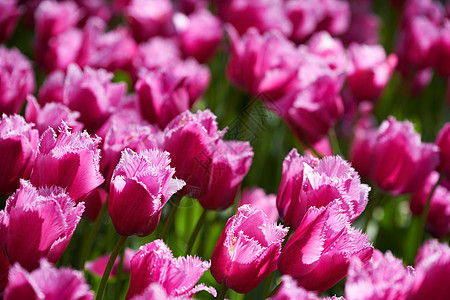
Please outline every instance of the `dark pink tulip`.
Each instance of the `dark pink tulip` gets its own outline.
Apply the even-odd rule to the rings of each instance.
[[[80,9],[84,12],[86,16],[84,17],[90,18],[95,17],[107,22],[110,20],[112,13],[112,9],[110,4],[109,2],[111,1],[99,0],[75,0],[75,2],[79,5]]]
[[[351,260],[345,286],[345,294],[347,300],[405,300],[410,289],[413,279],[413,269],[405,269],[403,262],[399,259],[393,256],[390,250],[384,254],[378,250],[375,249],[371,260],[364,263],[360,259],[356,257]]]
[[[249,169],[253,155],[252,150],[248,142],[228,141],[221,140],[226,131],[219,131],[215,115],[208,110],[193,113],[186,111],[179,115],[167,125],[164,131],[164,149],[171,153],[172,164],[176,169],[176,176],[186,181],[186,186],[181,193],[188,194],[192,197],[199,199],[201,205],[206,209],[223,210],[232,204],[238,192],[242,180]],[[184,145],[181,149],[179,145]]]
[[[449,178],[450,178],[450,122],[444,125],[439,132],[438,135],[436,139],[436,144],[439,148],[440,158],[440,163],[437,168],[437,170],[444,174]]]
[[[26,95],[32,93],[35,87],[34,74],[29,60],[18,50],[14,48],[9,50],[2,45],[0,45],[0,113],[13,114],[19,112],[25,100]]]
[[[289,300],[293,299],[310,300],[346,300],[342,297],[337,297],[335,296],[323,298],[316,295],[315,293],[308,291],[301,287],[297,286],[296,282],[291,276],[287,275],[281,276],[282,282],[281,286],[275,296],[268,299],[273,300]]]
[[[43,61],[41,62],[47,71],[63,70],[66,71],[69,65],[76,62],[83,44],[83,34],[81,30],[76,28],[72,28],[58,35],[53,37],[49,40],[48,45],[44,53],[39,54],[38,62],[43,56]]]
[[[342,35],[342,40],[344,44],[348,45],[354,42],[362,44],[374,45],[379,43],[379,34],[380,30],[381,20],[379,16],[373,12],[373,1],[349,1],[351,14],[350,23],[348,30]]]
[[[103,183],[104,179],[99,171],[100,150],[97,148],[100,142],[100,138],[91,138],[87,132],[79,133],[72,133],[66,124],[63,122],[59,129],[58,136],[52,128],[48,129],[42,134],[38,150],[36,161],[31,176],[31,181],[34,185],[39,187],[55,185],[66,189],[68,193],[74,201],[78,202],[83,200],[83,196]]]
[[[214,288],[205,286],[204,284],[195,285],[203,274],[210,266],[209,262],[203,261],[199,258],[190,256],[174,258],[172,252],[162,240],[158,239],[141,247],[131,260],[131,272],[130,285],[125,299],[131,299],[145,292],[152,283],[159,283],[169,297],[191,297],[196,293],[203,290],[207,291],[216,297],[216,292]]]
[[[318,25],[318,30],[324,30],[328,32],[333,35],[340,35],[344,33],[348,30],[350,23],[350,6],[348,1],[336,0],[322,0],[318,3],[324,8],[324,13],[323,18]]]
[[[10,263],[8,259],[5,255],[2,249],[0,252],[0,292],[3,292],[8,282],[8,275],[10,267]]]
[[[98,258],[92,261],[87,262],[85,269],[100,277],[102,276],[104,272],[111,254],[109,253]],[[125,274],[130,272],[131,266],[131,260],[133,256],[137,253],[132,249],[126,248],[124,254],[123,263],[123,267],[122,272]],[[115,261],[109,277],[111,278],[116,276],[118,266],[120,261],[120,257],[117,257]]]
[[[438,300],[443,300],[447,299],[450,292],[450,286],[447,284],[450,277],[450,248],[448,244],[440,243],[436,240],[427,240],[420,249],[415,261],[415,278],[407,299],[410,300],[433,299]]]
[[[297,280],[298,284],[308,290],[315,291],[321,293],[334,285],[347,275],[347,271],[351,257],[358,257],[364,262],[370,259],[372,255],[373,248],[369,242],[367,235],[350,226],[347,216],[341,213],[337,205],[333,207],[311,207],[304,216],[299,226],[289,240],[280,255],[278,262],[278,268],[281,274],[286,274],[291,276]]]
[[[413,192],[439,164],[439,150],[436,145],[427,143],[422,143],[420,135],[414,129],[413,124],[407,121],[399,122],[393,117],[389,117],[375,130],[369,127],[358,132],[353,142],[351,159],[355,169],[375,182],[377,186],[394,195],[404,194]],[[363,162],[362,166],[359,162]]]
[[[64,86],[64,103],[72,110],[80,112],[79,120],[84,124],[86,129],[90,132],[95,132],[120,105],[126,92],[127,87],[125,82],[112,83],[113,74],[103,69],[96,70],[86,67],[83,72],[77,65],[73,64],[69,66]]]
[[[61,122],[65,122],[74,132],[81,132],[83,128],[83,124],[77,121],[78,117],[80,116],[79,112],[71,111],[68,107],[61,103],[53,102],[48,103],[41,107],[37,102],[33,95],[27,95],[27,104],[25,112],[25,117],[27,122],[34,123],[36,128],[39,132],[41,134],[50,127],[56,131],[61,124]]]
[[[5,195],[9,194],[19,187],[19,179],[24,177],[28,179],[35,161],[39,139],[39,135],[38,131],[32,128],[32,124],[26,123],[22,116],[17,115],[9,116],[4,114],[0,121],[0,168],[6,172],[0,172],[0,194]]]
[[[188,15],[198,10],[204,9],[208,7],[208,1],[206,0],[175,0],[175,6],[177,9],[177,11],[179,11],[187,15]]]
[[[204,65],[200,65],[195,59],[189,58],[188,59],[174,63],[171,67],[172,67],[172,71],[177,77],[184,78],[184,85],[186,86],[189,96],[190,105],[192,106],[203,94],[207,88],[209,84],[210,78],[210,72],[208,68]]]
[[[150,6],[147,0],[132,0],[126,8],[125,15],[126,13],[126,19],[136,40],[140,42],[146,41],[150,38],[158,35],[169,36],[175,34],[175,28],[172,21],[173,15],[173,3],[169,0],[154,0]]]
[[[260,210],[253,209],[248,205],[244,205],[239,208],[235,216],[231,217],[227,222],[226,226],[221,235],[212,254],[211,263],[211,273],[218,283],[223,284],[239,293],[246,293],[252,290],[263,281],[265,277],[275,270],[278,258],[280,254],[281,244],[287,233],[288,229],[269,220],[264,212]]]
[[[2,42],[9,38],[13,31],[15,27],[17,19],[20,14],[20,10],[18,4],[16,0],[4,0],[0,2],[0,42]]]
[[[292,30],[292,26],[287,17],[283,9],[283,0],[219,0],[218,3],[218,14],[224,21],[233,25],[240,34],[246,32],[249,28],[253,27],[258,31],[264,33],[272,30],[276,30],[285,35],[289,36]]]
[[[82,272],[67,268],[63,268],[57,269],[44,259],[40,261],[40,267],[34,271],[30,272],[25,269],[19,264],[15,264],[11,269],[9,275],[9,283],[5,290],[4,297],[5,300],[27,299],[44,299],[75,300],[90,300],[94,299],[94,294],[86,282]]]
[[[276,206],[276,194],[266,194],[262,188],[253,187],[255,188],[245,189],[242,192],[240,201],[239,205],[251,205],[253,208],[261,210],[267,215],[268,219],[272,222],[276,222],[278,218],[278,212]]]
[[[54,102],[63,103],[64,83],[65,79],[65,75],[63,71],[56,71],[49,74],[45,79],[39,90],[38,97],[38,102],[43,105],[49,102]]]
[[[170,167],[170,154],[155,148],[151,150],[143,150],[138,154],[130,149],[125,149],[122,153],[121,158],[113,174],[111,182],[108,203],[108,209],[111,219],[116,230],[120,235],[127,236],[131,235],[146,236],[152,233],[158,224],[162,208],[174,193],[181,189],[186,184],[181,180],[172,178],[176,170]]]
[[[390,79],[391,75],[397,64],[397,58],[395,54],[390,54],[387,58],[385,51],[381,45],[369,45],[351,44],[348,50],[353,66],[352,71],[349,72],[347,79],[348,85],[354,97],[360,101],[364,100],[375,101],[379,98],[382,92]]]
[[[56,263],[64,252],[72,236],[84,210],[84,203],[80,203],[75,206],[73,201],[63,189],[55,186],[36,189],[29,181],[21,180],[21,186],[7,201],[5,209],[0,212],[0,237],[3,251],[7,256],[11,264],[18,262],[27,270],[32,270],[37,267],[41,258],[46,257],[51,263]]]
[[[228,30],[231,42],[231,53],[229,61],[227,65],[227,76],[231,82],[243,89],[252,96],[256,96],[263,92],[275,100],[282,95],[288,86],[293,82],[297,75],[301,56],[294,44],[277,31],[271,31],[262,35],[254,28],[249,29],[241,38],[233,27],[229,27]]]
[[[182,49],[186,56],[194,57],[198,62],[203,63],[207,62],[214,54],[222,38],[222,29],[220,20],[212,14],[206,9],[201,9],[188,16],[181,14],[175,15],[175,23],[180,36],[181,49]]]
[[[347,215],[350,222],[353,222],[364,210],[368,201],[369,186],[361,183],[358,173],[352,168],[348,162],[338,156],[330,157],[326,157],[320,160],[316,158],[299,156],[297,150],[293,149],[286,157],[283,164],[283,175],[277,197],[277,205],[278,211],[285,224],[293,229],[297,228],[310,207],[314,207],[319,208],[334,205],[338,202],[343,214]]]
[[[142,114],[145,119],[151,123],[156,125],[163,129],[171,120],[181,113],[190,109],[190,105],[189,94],[183,77],[179,77],[169,71],[162,69],[151,71],[144,71],[140,73],[139,78],[135,86],[139,101]]]
[[[450,74],[450,20],[447,18],[443,26],[442,26],[439,39],[437,43],[438,52],[436,61],[435,66],[439,74],[444,77],[448,77]]]
[[[428,232],[429,230],[434,237],[441,238],[450,235],[450,181],[443,179],[434,191],[431,201],[426,221]],[[428,200],[429,195],[431,191],[436,184],[439,178],[439,174],[436,172],[432,172],[426,179],[424,183],[417,188],[410,200],[410,206],[411,210],[414,215],[421,216],[424,208]]]
[[[96,219],[102,208],[102,207],[106,201],[108,194],[105,190],[99,187],[97,187],[88,193],[84,196],[83,200],[85,204],[85,210],[83,215],[83,219],[84,218],[94,223]]]

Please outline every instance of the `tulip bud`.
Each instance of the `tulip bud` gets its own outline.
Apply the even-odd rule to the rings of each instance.
[[[229,288],[239,293],[246,293],[252,290],[263,281],[265,277],[275,270],[278,258],[280,254],[281,244],[288,231],[288,229],[269,221],[267,217],[263,211],[253,209],[248,205],[244,205],[239,208],[235,216],[231,217],[228,221],[217,243],[212,255],[211,262],[211,273],[218,283],[223,284]]]
[[[158,224],[162,208],[174,193],[181,189],[186,184],[181,180],[172,178],[175,173],[175,169],[170,167],[170,162],[169,153],[168,153],[155,148],[151,150],[143,150],[138,154],[130,149],[125,149],[115,170],[112,177],[108,202],[108,209],[111,219],[116,230],[120,235],[127,236],[131,235],[146,236],[152,233]]]

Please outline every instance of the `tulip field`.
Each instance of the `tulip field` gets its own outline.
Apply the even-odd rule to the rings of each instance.
[[[195,299],[398,300],[447,300],[450,294],[450,1],[424,0],[65,0],[0,0],[0,298],[7,300]]]

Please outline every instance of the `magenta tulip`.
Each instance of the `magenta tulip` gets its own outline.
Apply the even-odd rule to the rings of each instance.
[[[275,296],[268,299],[273,300],[288,300],[292,299],[311,300],[346,300],[342,297],[337,297],[335,296],[322,298],[316,295],[315,293],[308,291],[301,287],[297,286],[296,282],[291,276],[287,275],[283,275],[281,278],[282,281],[281,286]]]
[[[247,204],[252,206],[253,208],[261,210],[267,215],[268,219],[272,222],[276,222],[278,218],[278,213],[276,205],[276,194],[266,194],[262,188],[253,187],[255,188],[245,189],[242,192],[240,201],[239,205],[241,206]]]
[[[49,102],[54,102],[63,103],[64,83],[65,79],[65,75],[63,71],[56,71],[49,74],[45,79],[39,90],[38,98],[38,102],[43,105]]]
[[[364,210],[368,201],[368,194],[371,187],[361,183],[360,178],[356,171],[350,165],[350,164],[338,156],[334,157],[326,157],[320,160],[316,158],[299,156],[297,150],[293,149],[286,157],[283,164],[283,176],[277,196],[277,205],[278,211],[285,224],[293,229],[297,228],[310,207],[326,207],[338,203],[343,213],[348,216],[350,222],[353,222]]]
[[[87,132],[79,133],[72,133],[66,124],[63,122],[59,129],[58,136],[52,128],[48,129],[42,134],[38,150],[36,161],[31,176],[31,181],[34,185],[39,187],[56,185],[66,189],[73,200],[77,202],[82,201],[82,197],[105,181],[99,171],[100,150],[97,148],[100,142],[100,138],[91,138]]]
[[[19,264],[15,264],[11,269],[9,275],[9,282],[4,294],[4,300],[29,299],[39,299],[80,300],[90,300],[94,299],[94,294],[86,282],[82,272],[67,268],[57,269],[44,259],[40,260],[40,267],[34,271],[30,272],[23,268]]]
[[[244,205],[239,208],[235,216],[231,217],[228,221],[217,243],[212,255],[211,262],[211,273],[218,283],[223,284],[229,288],[239,293],[246,293],[252,290],[264,280],[264,278],[276,269],[277,261],[280,254],[281,244],[287,233],[288,229],[269,221],[265,213],[260,210],[253,209],[248,205]]]
[[[80,203],[75,206],[73,201],[63,189],[56,187],[35,188],[30,182],[22,180],[21,186],[7,201],[5,209],[0,212],[0,237],[2,248],[11,263],[12,264],[18,262],[21,266],[30,271],[37,267],[41,258],[46,257],[51,263],[56,263],[62,255],[72,236],[84,210],[84,203]]]
[[[308,290],[320,293],[330,288],[347,275],[347,271],[351,257],[358,257],[364,262],[368,261],[372,255],[373,248],[369,242],[368,237],[355,228],[351,227],[347,216],[339,211],[339,205],[335,205],[331,207],[312,207],[308,210],[299,226],[289,240],[280,255],[278,262],[278,268],[281,274],[286,274],[291,276],[297,280],[298,284]]]
[[[156,299],[177,300],[189,300],[193,298],[186,296],[170,296],[166,291],[163,286],[156,282],[152,282],[141,294],[137,295],[136,295],[129,299],[130,300],[143,300]]]
[[[1,172],[0,179],[0,194],[5,195],[9,194],[19,187],[19,179],[24,178],[29,179],[32,167],[35,161],[39,139],[39,135],[38,131],[32,128],[32,124],[26,123],[22,116],[16,115],[11,116],[3,115],[0,121],[0,168],[8,171]]]
[[[151,284],[158,283],[163,287],[167,295],[171,297],[191,297],[196,293],[202,290],[207,291],[216,297],[216,292],[214,288],[208,287],[203,284],[195,285],[206,270],[210,268],[210,263],[192,256],[174,258],[172,252],[164,242],[160,239],[152,242],[140,248],[131,261],[131,271],[130,284],[126,298],[127,300],[137,296],[145,292]]]
[[[125,149],[115,170],[112,177],[108,202],[108,210],[115,228],[118,233],[123,236],[135,235],[142,236],[146,236],[152,233],[158,224],[161,211],[163,207],[173,194],[179,190],[185,185],[184,181],[172,178],[175,173],[175,169],[170,167],[170,154],[155,148],[150,150],[143,150],[138,154],[130,149]]]
[[[9,38],[13,31],[16,25],[16,22],[20,14],[20,9],[16,0],[4,0],[0,2],[0,42],[3,42]]]
[[[437,168],[437,170],[441,172],[447,176],[449,179],[450,177],[450,123],[446,123],[439,132],[437,137],[436,140],[436,144],[439,148],[440,158],[440,163]]]

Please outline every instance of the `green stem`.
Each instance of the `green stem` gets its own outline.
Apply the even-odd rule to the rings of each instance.
[[[94,223],[90,231],[89,236],[85,239],[83,244],[78,267],[79,270],[83,270],[86,261],[93,244],[96,235],[99,229],[104,215],[107,209],[107,202],[106,200],[96,218]]]
[[[265,280],[264,291],[263,289],[262,299],[266,299],[268,295],[272,285],[273,279],[275,275],[275,271],[270,274],[269,274]]]
[[[439,185],[442,179],[442,175],[440,175],[440,176],[436,183],[433,187],[428,196],[427,201],[424,208],[419,220],[419,224],[416,249],[416,254],[422,243],[426,225],[426,220],[430,209],[432,198],[433,195],[436,189]]]
[[[96,300],[101,300],[103,297],[107,282],[111,272],[113,266],[118,254],[120,250],[124,244],[127,238],[127,236],[120,236],[120,237],[115,246],[111,254],[104,272],[101,281],[96,298]]]
[[[333,154],[337,155],[341,155],[342,154],[337,137],[336,133],[333,127],[329,131],[328,135],[328,139],[332,150]]]
[[[229,288],[224,285],[222,285],[221,289],[217,298],[217,300],[224,300],[225,298],[225,296],[228,290],[228,289]]]
[[[174,195],[173,198],[173,203],[170,211],[165,221],[165,223],[161,233],[161,239],[166,240],[169,234],[175,215],[180,203],[183,196],[178,195]]]
[[[194,245],[196,239],[204,223],[206,217],[207,211],[206,209],[203,209],[203,211],[192,233],[189,239],[187,247],[186,254],[190,254]]]
[[[119,257],[120,257],[118,266],[117,270],[116,279],[116,296],[117,300],[120,296],[121,290],[121,284],[123,269],[124,262],[125,248],[127,247],[122,247],[120,251]]]
[[[289,230],[282,244],[281,249],[285,249],[284,248],[288,241],[290,237],[295,231],[293,228],[289,228]]]
[[[272,291],[268,296],[268,298],[273,297],[278,291],[281,287],[281,283],[282,285],[281,281]]]
[[[363,232],[366,232],[369,224],[372,218],[375,208],[380,204],[382,200],[385,196],[385,194],[378,192],[374,198],[373,201],[369,201],[367,214],[363,228]]]

